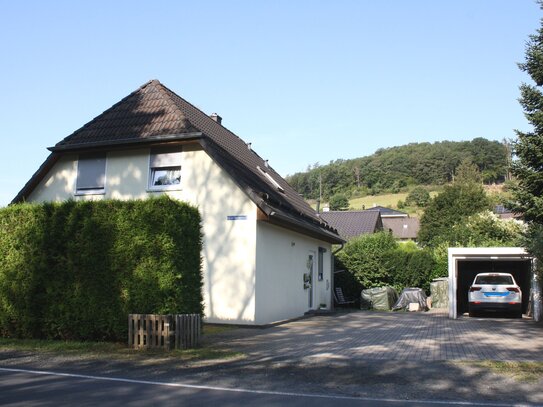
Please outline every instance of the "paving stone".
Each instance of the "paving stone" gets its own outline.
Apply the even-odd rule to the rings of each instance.
[[[424,313],[391,313],[364,311],[315,316],[267,328],[242,328],[234,330],[214,341],[257,358],[296,360],[315,357],[324,358],[342,357],[352,359],[372,359],[383,360],[394,359],[419,361],[436,360],[483,360],[487,359],[519,361],[526,360],[543,361],[543,325],[527,319],[487,318],[475,318],[463,317],[456,320],[449,319],[446,312],[434,310]]]

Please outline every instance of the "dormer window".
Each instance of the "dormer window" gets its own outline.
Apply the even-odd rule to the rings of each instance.
[[[101,153],[97,154],[90,154],[80,155],[78,159],[78,164],[76,186],[76,195],[104,194],[105,189],[105,177],[106,157],[106,153]]]
[[[283,187],[281,187],[277,181],[275,181],[269,173],[259,166],[257,166],[257,168],[260,172],[270,184],[274,186],[274,188],[283,193],[285,192]]]
[[[180,187],[181,179],[181,165],[182,155],[180,147],[174,149],[170,148],[157,148],[151,150],[150,159],[150,165],[149,188],[157,190],[172,189],[177,189]]]

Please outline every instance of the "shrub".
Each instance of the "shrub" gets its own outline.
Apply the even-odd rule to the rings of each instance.
[[[418,248],[415,243],[405,243],[388,252],[385,258],[385,267],[387,268],[391,284],[399,291],[407,287],[417,287],[422,288],[429,293],[430,282],[432,278],[432,274],[435,268],[435,261],[431,251]]]
[[[396,248],[398,244],[390,233],[386,232],[381,232],[372,234],[363,235],[348,242],[345,247],[338,255],[339,259],[350,273],[352,273],[359,282],[364,288],[368,288],[380,286],[384,284],[388,284],[390,279],[389,272],[384,264],[384,259],[387,253],[392,249]]]
[[[330,204],[330,209],[335,211],[340,210],[347,210],[349,207],[349,201],[346,195],[341,193],[340,193],[333,195],[330,199],[329,206]]]
[[[426,207],[430,201],[430,195],[428,191],[423,187],[415,187],[407,196],[405,201],[406,205],[415,205],[419,207]]]
[[[435,276],[437,262],[434,256],[434,252],[428,249],[421,249],[414,243],[410,242],[403,244],[398,244],[389,233],[382,232],[374,234],[361,236],[348,242],[343,251],[339,252],[336,268],[345,269],[350,273],[341,273],[337,275],[336,283],[356,296],[362,288],[369,288],[390,285],[399,291],[407,287],[420,287],[429,293],[430,283]],[[357,282],[352,282],[353,276]]]
[[[202,313],[201,243],[200,218],[197,209],[180,202],[162,197],[143,201],[66,202],[61,204],[19,204],[0,210],[0,250],[4,255],[0,260],[0,331],[3,335],[30,338],[97,340],[122,340],[126,339],[127,313]]]

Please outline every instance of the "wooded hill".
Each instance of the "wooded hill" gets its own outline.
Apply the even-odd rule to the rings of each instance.
[[[350,196],[361,196],[386,192],[398,192],[403,188],[414,185],[443,185],[453,180],[456,168],[466,158],[470,159],[479,169],[486,184],[503,182],[506,178],[510,159],[510,145],[477,137],[470,141],[455,142],[447,141],[431,143],[412,143],[407,145],[377,150],[373,155],[349,160],[338,159],[322,166],[317,163],[306,170],[286,177],[287,181],[306,199],[316,199],[321,196],[325,201],[338,192]]]

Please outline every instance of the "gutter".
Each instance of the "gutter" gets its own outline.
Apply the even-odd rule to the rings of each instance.
[[[335,250],[332,254],[334,255],[332,256],[336,256],[336,254],[340,252],[340,251],[344,249],[345,243],[341,243],[339,248]]]
[[[57,145],[52,147],[48,147],[48,150],[55,152],[65,152],[86,149],[105,147],[147,144],[151,143],[198,139],[204,134],[200,132],[190,132],[192,133],[173,134],[154,136],[146,138],[136,139],[130,138],[105,141],[79,143],[77,144]]]

